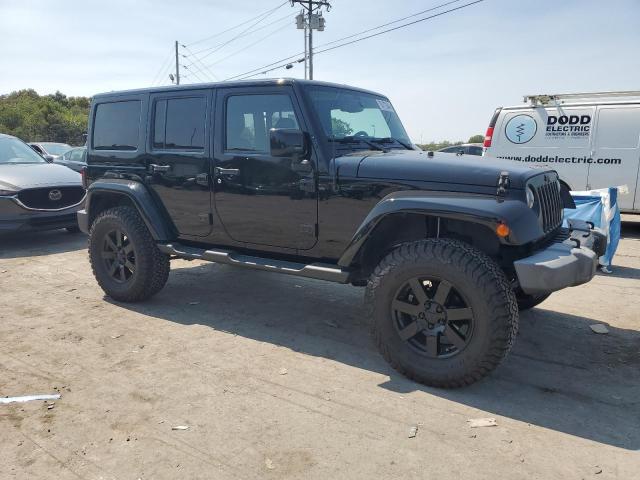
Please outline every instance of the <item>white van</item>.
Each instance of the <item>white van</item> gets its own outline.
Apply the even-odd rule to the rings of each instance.
[[[526,96],[524,105],[498,108],[491,119],[484,143],[484,155],[552,168],[558,172],[562,181],[572,190],[587,190],[624,185],[628,186],[628,193],[619,195],[618,200],[621,211],[640,213],[640,186],[638,179],[640,168],[640,91]]]

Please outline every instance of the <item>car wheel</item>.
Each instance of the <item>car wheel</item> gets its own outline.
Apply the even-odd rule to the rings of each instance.
[[[92,224],[89,237],[89,256],[94,276],[105,293],[116,301],[131,302],[140,301],[150,298],[162,289],[168,278],[170,267],[169,257],[158,249],[146,226],[135,208],[120,206],[101,212]]]
[[[372,323],[373,335],[378,349],[391,366],[407,377],[430,386],[453,388],[468,385],[480,379],[496,368],[509,351],[516,337],[518,324],[518,309],[515,295],[505,275],[498,265],[484,253],[460,241],[445,239],[428,239],[401,245],[386,256],[376,268],[368,283],[365,297]]]

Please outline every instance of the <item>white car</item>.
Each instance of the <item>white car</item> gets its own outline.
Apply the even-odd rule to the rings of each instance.
[[[614,92],[526,96],[524,105],[498,108],[491,119],[484,143],[485,155],[557,170],[562,182],[571,190],[587,190],[626,185],[629,193],[620,195],[618,199],[621,211],[640,213],[640,186],[638,179],[640,164],[640,91],[634,92]]]

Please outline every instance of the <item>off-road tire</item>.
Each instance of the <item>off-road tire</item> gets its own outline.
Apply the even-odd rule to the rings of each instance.
[[[116,301],[129,302],[142,301],[148,299],[160,291],[167,282],[170,269],[170,258],[158,249],[146,226],[138,213],[134,208],[126,206],[119,206],[101,212],[94,221],[91,227],[89,237],[89,258],[94,275],[98,283],[105,293]],[[124,232],[133,246],[136,268],[132,276],[124,283],[117,283],[109,274],[101,256],[102,252],[102,245],[107,234],[112,228],[118,228]]]
[[[551,294],[551,293],[540,295],[528,295],[521,292],[517,292],[516,295],[519,310],[523,311],[531,309],[535,307],[546,300]]]
[[[463,242],[447,239],[427,239],[401,245],[388,254],[375,269],[369,280],[366,291],[365,300],[372,326],[374,340],[380,352],[393,368],[414,381],[435,387],[454,388],[465,386],[480,380],[498,366],[508,353],[516,338],[518,326],[518,310],[516,297],[504,273],[492,259],[477,249]],[[473,333],[466,347],[451,358],[431,358],[421,355],[400,338],[392,317],[391,305],[399,285],[417,275],[433,275],[446,280],[466,296],[473,311],[475,325]]]

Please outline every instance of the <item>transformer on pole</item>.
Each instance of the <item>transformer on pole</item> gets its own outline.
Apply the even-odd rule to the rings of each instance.
[[[329,11],[331,7],[329,1],[299,0],[291,0],[292,6],[298,3],[305,9],[296,16],[296,28],[304,30],[305,46],[305,79],[313,80],[313,30],[324,31],[325,25],[325,21],[321,9],[325,6]]]

